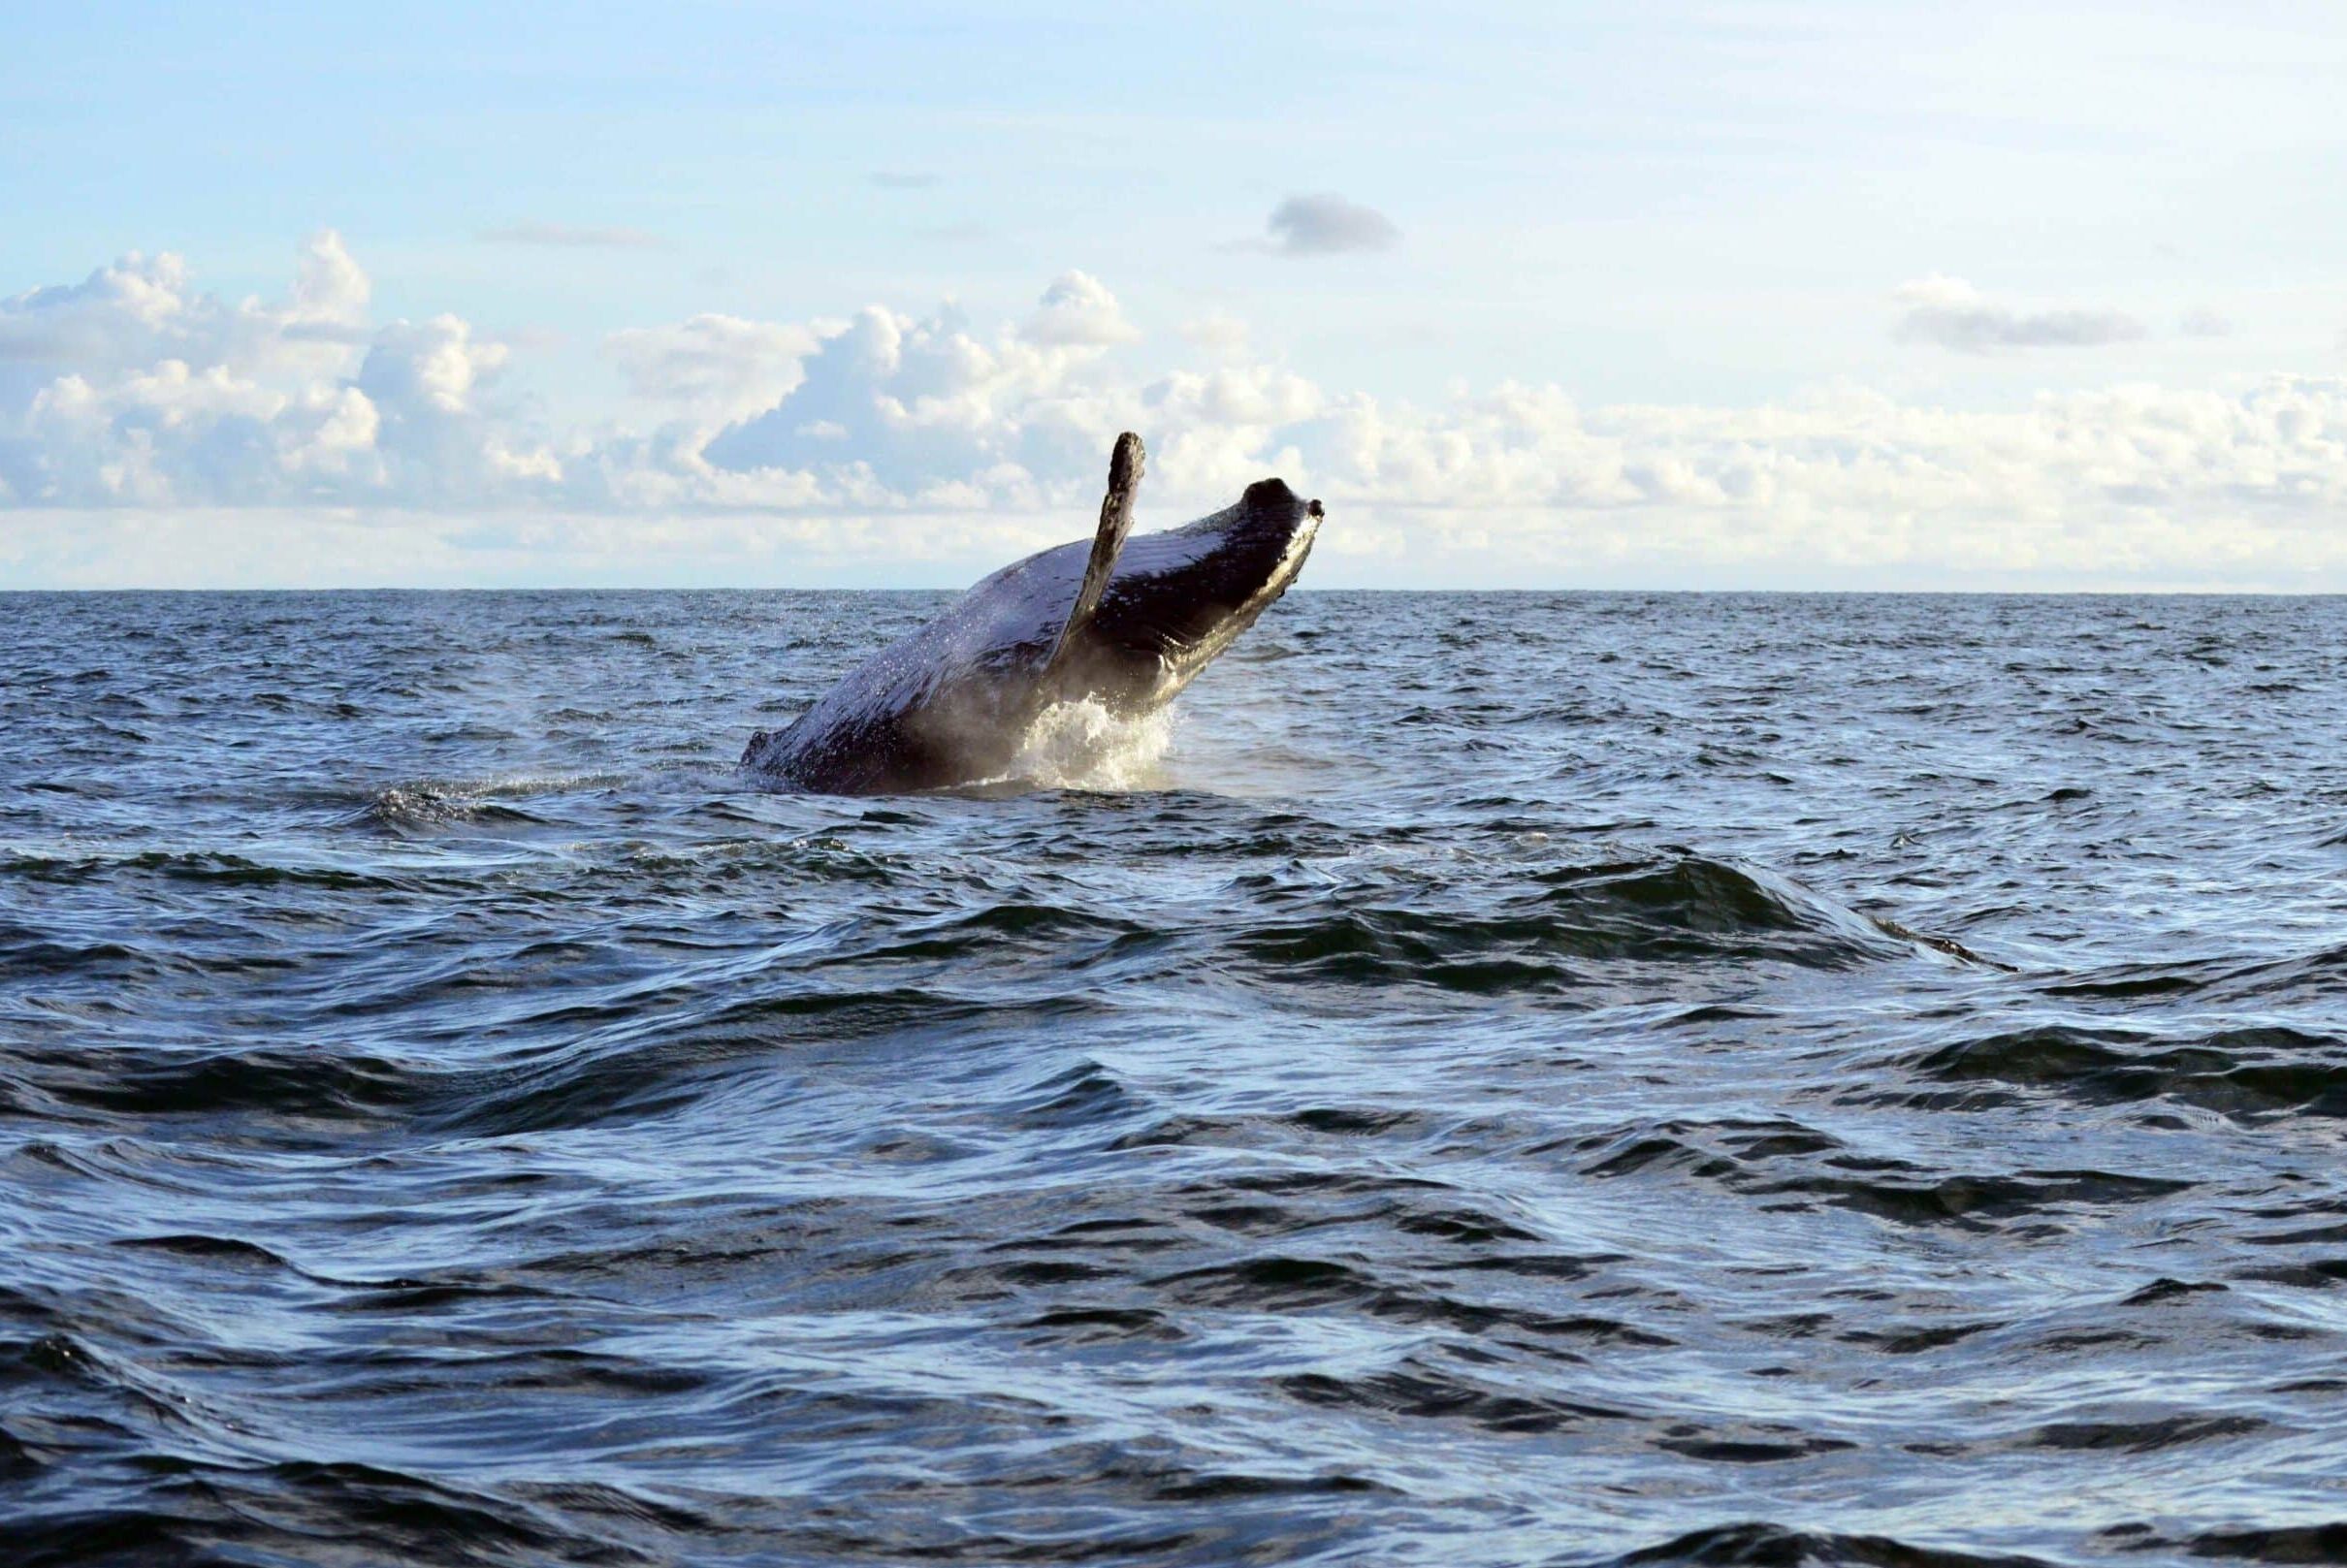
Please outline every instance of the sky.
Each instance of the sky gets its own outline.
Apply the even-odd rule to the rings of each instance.
[[[959,586],[1025,551],[1087,534],[1117,431],[1149,443],[1139,527],[1178,524],[1275,473],[1329,507],[1306,587],[2347,591],[2347,16],[2336,3],[1152,6],[65,6],[0,1],[0,587]]]

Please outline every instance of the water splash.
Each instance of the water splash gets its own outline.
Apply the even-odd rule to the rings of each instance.
[[[1121,790],[1161,786],[1166,781],[1161,763],[1171,744],[1174,726],[1174,709],[1161,709],[1144,717],[1127,718],[1116,715],[1095,698],[1047,705],[1031,724],[1009,775],[1045,788]]]

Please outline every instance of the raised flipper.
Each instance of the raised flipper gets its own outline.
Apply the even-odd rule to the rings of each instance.
[[[1143,444],[1136,432],[1121,432],[1115,444],[1096,535],[1073,607],[1054,643],[1035,690],[1046,701],[1057,688],[1057,680],[1066,674],[1096,613],[1133,522],[1134,505],[1144,464]]]

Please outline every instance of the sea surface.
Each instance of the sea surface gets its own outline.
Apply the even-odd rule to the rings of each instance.
[[[740,749],[943,596],[751,592],[0,596],[0,1561],[9,1564],[1887,1564],[2341,1561],[2347,1542],[2347,599],[1291,593],[1157,724],[1057,714],[1013,781],[944,796],[853,800],[764,793],[733,769]]]

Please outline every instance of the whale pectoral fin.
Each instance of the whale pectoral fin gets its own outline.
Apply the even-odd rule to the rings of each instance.
[[[1091,624],[1132,526],[1135,501],[1144,464],[1143,445],[1138,433],[1122,432],[1115,443],[1098,528],[1079,589],[1035,688],[1042,700],[1048,701],[1073,663],[1082,636]]]

